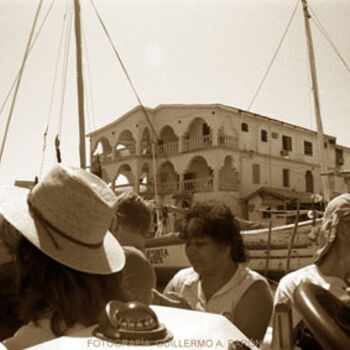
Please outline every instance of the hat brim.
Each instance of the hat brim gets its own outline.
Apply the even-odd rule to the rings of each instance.
[[[7,221],[12,225],[26,238],[41,251],[56,261],[71,268],[82,272],[96,274],[109,274],[120,271],[125,266],[125,256],[122,248],[117,240],[111,232],[107,231],[102,245],[97,247],[89,247],[85,245],[81,245],[67,239],[49,227],[45,226],[38,220],[31,216],[27,201],[28,189],[6,186],[0,186],[0,211]]]

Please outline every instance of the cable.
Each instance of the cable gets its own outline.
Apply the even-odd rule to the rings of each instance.
[[[60,112],[58,121],[57,134],[59,138],[61,135],[62,128],[63,114],[63,110],[65,97],[66,83],[67,79],[68,61],[70,45],[71,32],[72,26],[72,20],[73,18],[72,9],[69,10],[71,10],[69,14],[68,21],[68,26],[66,34],[65,43],[65,51],[63,66],[63,78],[61,94]]]
[[[86,59],[86,68],[88,76],[88,90],[90,94],[90,99],[92,114],[91,112],[91,117],[92,121],[90,121],[90,114],[88,114],[88,118],[89,124],[93,124],[91,125],[93,126],[89,125],[89,129],[96,129],[95,111],[94,104],[94,96],[92,87],[91,70],[89,58],[87,41],[86,38],[85,32],[82,26],[83,39],[85,47]],[[87,106],[88,108],[88,103]]]
[[[350,73],[350,68],[341,54],[337,48],[334,42],[319,19],[318,18],[316,14],[308,4],[308,9],[309,7],[311,14],[312,12],[312,16],[311,18],[316,26],[332,48],[333,48],[336,54],[341,61],[344,65],[348,72]],[[314,19],[315,17],[315,21]]]
[[[37,33],[36,33],[32,42],[28,50],[28,57],[30,53],[35,44],[38,37],[46,21],[55,1],[56,0],[53,0],[48,10],[45,15],[43,20],[38,29]],[[13,90],[20,73],[20,70],[19,70],[9,90],[8,94],[7,94],[3,103],[0,109],[0,116],[3,111],[6,104]]]
[[[63,20],[63,24],[61,30],[60,38],[58,48],[55,67],[55,72],[54,77],[51,94],[49,109],[46,127],[44,132],[43,139],[42,158],[38,177],[41,178],[42,173],[44,164],[46,151],[47,137],[49,126],[52,115],[52,111],[54,96],[56,88],[58,71],[59,61],[62,45],[64,33],[64,31],[67,19],[67,7],[66,10]]]
[[[28,57],[30,44],[31,44],[34,32],[41,8],[43,0],[40,0],[38,6],[32,26],[25,51],[21,67],[19,73],[15,88],[15,90],[7,121],[3,138],[1,146],[0,155],[0,163],[2,162],[1,161],[5,145],[9,128],[14,109],[15,104],[17,95],[19,90],[19,86],[23,75],[24,67]]]
[[[294,17],[297,9],[299,5],[299,0],[297,0],[296,5],[290,18],[286,28],[279,43],[270,63],[255,93],[247,109],[247,111],[251,111],[250,110],[256,99],[256,98],[260,91],[275,60],[278,54],[284,40]]]
[[[89,1],[92,5],[98,18],[103,29],[110,43],[117,58],[132,89],[141,108],[152,130],[153,135],[156,141],[158,141],[158,137],[154,127],[152,124],[147,112],[136,90],[132,81],[120,56],[113,43],[110,35],[95,5],[92,0]]]

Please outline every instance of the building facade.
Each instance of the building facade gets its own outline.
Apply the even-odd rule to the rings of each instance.
[[[135,108],[111,123],[89,134],[92,166],[98,161],[102,170],[102,177],[116,192],[127,186],[147,198],[157,196],[158,203],[185,206],[194,200],[211,199],[219,199],[225,201],[232,209],[235,214],[249,220],[269,220],[261,209],[273,209],[288,204],[288,196],[276,196],[276,202],[263,203],[260,188],[279,189],[291,194],[289,200],[293,200],[293,193],[298,193],[307,199],[307,194],[322,193],[317,133],[311,130],[220,104],[207,104],[205,105],[161,105],[153,109],[146,108],[147,117],[141,107]],[[330,177],[332,193],[340,193],[347,190],[344,178],[339,175],[339,171],[350,168],[350,149],[336,144],[336,138],[325,134],[324,143],[328,170],[334,173]],[[121,176],[127,179],[125,184],[119,184]]]

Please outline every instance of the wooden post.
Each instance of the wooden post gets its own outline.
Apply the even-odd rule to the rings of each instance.
[[[268,247],[267,254],[265,268],[265,274],[266,278],[268,276],[270,256],[271,247],[271,243],[272,225],[272,220],[270,216],[270,218],[268,230],[268,236],[267,249]]]
[[[310,26],[309,19],[311,17],[309,13],[307,4],[307,0],[302,0],[304,17],[305,28],[307,40],[309,59],[313,93],[314,101],[315,113],[317,129],[317,136],[320,161],[321,173],[326,173],[327,171],[326,156],[324,150],[324,139],[323,128],[321,118],[319,98],[318,91],[318,86],[315,63],[315,58],[313,45]],[[321,176],[323,191],[324,199],[327,204],[331,198],[331,191],[328,176]]]
[[[82,58],[81,33],[80,12],[80,7],[79,0],[74,0],[75,20],[75,27],[76,49],[76,58],[77,80],[78,108],[79,118],[79,144],[80,166],[82,168],[86,168],[86,161],[85,138],[85,131],[84,108],[84,88],[83,81]]]
[[[292,235],[290,238],[288,249],[287,259],[286,268],[286,273],[288,273],[290,269],[290,264],[291,252],[293,248],[294,240],[297,233],[299,219],[300,207],[300,200],[297,200],[297,210],[294,228],[293,229]]]

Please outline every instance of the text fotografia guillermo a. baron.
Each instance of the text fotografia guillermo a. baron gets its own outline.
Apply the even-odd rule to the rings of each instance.
[[[259,347],[261,342],[256,340],[248,340],[244,339],[240,340],[225,340],[225,341],[218,339],[217,340],[211,339],[174,339],[165,343],[155,344],[149,342],[144,340],[124,341],[107,341],[99,339],[88,339],[87,344],[88,348],[127,348],[131,346],[144,346],[151,345],[155,348],[164,348],[193,349],[197,348],[198,349],[203,348],[201,349],[221,348],[233,350],[242,350],[251,349],[251,345]]]

